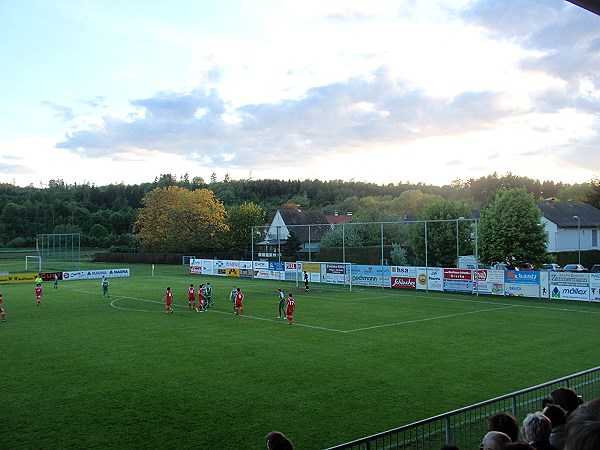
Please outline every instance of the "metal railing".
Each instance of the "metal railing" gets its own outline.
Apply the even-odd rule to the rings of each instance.
[[[586,401],[600,396],[600,367],[591,369],[499,397],[383,432],[332,447],[326,450],[439,450],[444,444],[453,444],[462,449],[477,449],[487,430],[487,420],[490,415],[501,412],[511,412],[521,423],[527,414],[542,410],[542,400],[548,398],[553,390],[562,387],[573,388]]]

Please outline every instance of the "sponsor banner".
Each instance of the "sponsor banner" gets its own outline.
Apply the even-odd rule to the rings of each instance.
[[[538,297],[540,296],[540,273],[537,271],[524,271],[506,270],[504,273],[504,291],[506,296],[515,296]]]
[[[63,272],[63,280],[70,280],[93,279],[98,279],[104,277],[109,278],[126,277],[130,276],[130,268],[123,268],[121,269],[115,269],[93,270],[73,271],[69,271]]]
[[[268,269],[271,271],[282,271],[282,273],[285,269],[285,262],[269,262],[268,265]]]
[[[285,279],[285,273],[281,271],[277,270],[269,270],[269,279],[272,280],[280,280]]]
[[[480,269],[475,272],[475,286],[474,288],[475,292],[483,294],[500,295],[504,295],[504,270],[494,270]]]
[[[443,283],[443,290],[446,292],[465,292],[472,293],[473,291],[474,282],[469,280],[459,279],[448,279],[444,278]]]
[[[589,287],[575,286],[560,286],[556,285],[551,288],[550,295],[551,299],[569,300],[590,301],[590,291]]]
[[[561,286],[589,286],[589,274],[587,273],[556,272],[550,272],[550,285],[551,287],[556,285]]]
[[[600,302],[600,273],[594,273],[590,274],[590,300],[596,302]]]
[[[217,267],[216,270],[216,272],[213,272],[213,275],[222,276],[226,276],[227,274],[227,269],[224,267]]]
[[[540,292],[539,294],[540,298],[549,298],[549,272],[545,271],[540,271]]]
[[[254,278],[261,279],[269,279],[269,271],[267,270],[261,269],[259,270],[254,270]]]
[[[303,263],[299,263],[299,265],[298,269],[303,272],[305,271],[308,273],[319,273],[320,275],[321,268],[321,264],[319,263],[309,263],[305,262]]]
[[[202,262],[202,271],[201,269],[202,274],[209,275],[213,275],[214,273],[214,260],[210,259],[203,259]]]
[[[20,273],[15,273],[17,274],[12,274],[0,275],[0,284],[24,283],[29,282],[33,283],[38,274]]]
[[[416,270],[417,289],[426,290],[443,291],[443,268],[419,267]]]
[[[253,268],[256,270],[259,270],[264,269],[268,270],[269,266],[269,263],[266,261],[255,261],[254,264]]]
[[[443,268],[443,290],[450,292],[473,292],[473,288],[474,284],[473,279],[473,271],[469,269]]]
[[[232,268],[239,269],[240,267],[240,261],[234,260],[226,260],[225,262],[226,266],[228,269]]]
[[[298,276],[298,280],[301,281],[301,275],[296,273],[295,269],[292,271],[285,271],[285,280],[288,281],[296,281],[296,280]]]
[[[240,268],[230,267],[226,269],[226,276],[229,277],[239,277],[240,275]]]
[[[506,296],[516,296],[535,297],[539,297],[540,290],[539,289],[539,285],[535,285],[526,283],[505,283],[504,291]]]
[[[190,274],[196,274],[198,275],[202,274],[202,268],[199,266],[190,265]]]
[[[251,269],[245,268],[241,268],[240,271],[240,275],[239,273],[240,278],[252,278],[253,276],[253,270]]]
[[[381,287],[391,287],[391,266],[353,265],[352,272],[352,284],[357,285]]]
[[[334,264],[326,263],[325,266],[325,273],[330,274],[345,274],[347,266],[343,264]]]
[[[295,262],[286,262],[285,265],[285,271],[291,271],[295,272],[297,269],[297,263]]]
[[[45,273],[41,273],[40,275],[43,281],[52,281],[53,283],[55,275],[57,276],[58,280],[62,280],[62,272],[43,272]]]
[[[416,276],[415,278],[403,277],[391,276],[391,287],[395,289],[416,289],[417,281]]]
[[[252,270],[253,266],[252,265],[252,261],[240,261],[239,266],[240,269],[248,270]]]
[[[590,301],[591,297],[591,285],[592,279],[588,273],[573,273],[565,272],[559,273],[551,272],[549,288],[551,299],[571,300]]]
[[[322,274],[322,278],[325,283],[332,284],[350,284],[350,278],[349,274],[346,274],[342,272],[340,273],[334,269],[331,273],[326,271]]]
[[[412,266],[391,266],[391,276],[394,277],[400,277],[417,278],[417,268]]]
[[[214,269],[218,272],[221,269],[226,269],[227,267],[227,261],[225,260],[213,260]]]

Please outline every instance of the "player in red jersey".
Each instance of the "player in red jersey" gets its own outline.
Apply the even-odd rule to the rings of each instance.
[[[43,295],[42,288],[41,284],[37,284],[35,288],[35,293],[38,307],[41,303],[41,300]]]
[[[240,311],[241,311],[242,316],[244,314],[243,305],[244,294],[242,293],[240,288],[238,287],[236,292],[235,301],[236,315],[239,315]]]
[[[173,313],[173,310],[171,306],[173,298],[173,294],[169,287],[167,287],[167,289],[164,298],[163,296],[163,301],[165,301],[166,307],[166,313],[169,314]]]
[[[204,288],[204,284],[200,284],[198,288],[198,312],[205,312],[206,310],[205,293]]]
[[[290,293],[287,302],[286,316],[289,323],[291,326],[293,319],[293,315],[295,308],[295,300],[292,295],[292,293]]]
[[[3,302],[2,295],[0,292],[0,313],[2,322],[6,322],[5,316],[5,312],[3,308]]]
[[[188,289],[188,308],[195,309],[196,307],[195,289],[192,283]]]

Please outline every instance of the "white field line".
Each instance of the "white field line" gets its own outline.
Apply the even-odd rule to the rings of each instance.
[[[450,299],[442,297],[426,296],[427,299],[439,300],[452,302],[475,303],[481,305],[492,305],[496,307],[460,313],[428,317],[425,318],[364,327],[347,330],[343,330],[294,322],[293,326],[339,333],[351,333],[376,329],[444,319],[461,316],[515,308],[515,307],[528,308],[590,314],[600,314],[600,311],[584,311],[575,309],[535,305],[515,304],[508,305],[504,303],[482,300],[459,299]],[[164,313],[164,311],[129,308],[117,306],[116,302],[122,299],[128,299],[157,304],[164,304],[162,301],[150,300],[134,297],[124,296],[118,296],[110,302],[110,306],[117,309],[138,312],[151,312]],[[369,296],[358,300],[342,300],[342,302],[351,301],[363,301],[385,299],[389,299],[393,301],[405,300],[405,298],[399,299],[389,295]],[[270,319],[251,315],[240,315],[244,318],[288,325],[287,320]],[[231,312],[212,310],[207,312],[229,315],[236,315]],[[82,290],[75,290],[83,293],[95,295],[102,295],[101,293]],[[315,299],[328,299],[327,297],[313,296],[309,296]],[[174,307],[187,308],[187,306],[179,305],[173,303]]]

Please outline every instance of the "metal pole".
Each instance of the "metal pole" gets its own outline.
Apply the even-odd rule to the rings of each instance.
[[[254,246],[254,226],[252,226],[251,229],[251,261],[252,277],[254,280],[254,250],[253,252]]]
[[[475,250],[476,266],[477,272],[479,268],[478,253],[478,220],[474,218],[475,222]],[[478,297],[478,284],[476,290],[476,294]]]
[[[424,221],[424,225],[425,225],[424,229],[425,245],[425,266],[427,269],[428,265],[428,251],[427,232],[427,221]]]
[[[579,216],[576,215],[572,217],[576,219],[577,219],[578,227],[578,264],[581,264],[581,237],[580,220]]]
[[[383,227],[383,223],[380,224],[381,250],[381,270],[382,290],[384,287],[384,237],[383,232],[384,234]]]
[[[345,224],[346,223],[342,222],[342,244],[343,256],[342,254],[343,263],[346,263],[345,243]]]
[[[309,223],[308,228],[308,238],[309,262],[311,262],[311,226]]]

